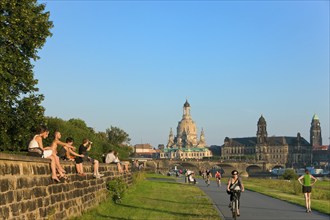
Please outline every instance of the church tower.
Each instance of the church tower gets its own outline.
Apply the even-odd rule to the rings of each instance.
[[[198,146],[199,147],[205,147],[206,145],[205,136],[203,128],[202,128],[200,136],[200,140]]]
[[[310,131],[310,144],[314,147],[322,146],[322,140],[321,131],[320,122],[318,117],[315,113],[312,119]]]
[[[172,148],[174,144],[174,137],[173,132],[171,127],[170,132],[168,142],[166,147],[168,148]]]
[[[267,137],[266,122],[263,116],[261,114],[261,116],[258,121],[257,128],[258,126],[257,131],[257,144],[262,145],[268,144],[267,143]]]

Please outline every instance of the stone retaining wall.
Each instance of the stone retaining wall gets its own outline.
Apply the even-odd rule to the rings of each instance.
[[[84,163],[84,172],[87,173],[87,177],[76,176],[75,162],[60,162],[66,171],[69,179],[60,183],[53,182],[51,178],[50,160],[40,158],[17,155],[13,155],[0,153],[0,219],[65,219],[75,216],[79,216],[85,210],[95,206],[106,199],[108,193],[106,189],[106,183],[114,178],[121,177],[130,185],[132,181],[132,174],[122,174],[118,172],[116,165],[104,164],[100,163],[99,171],[106,175],[99,179],[93,178],[93,173],[92,164],[88,163]]]

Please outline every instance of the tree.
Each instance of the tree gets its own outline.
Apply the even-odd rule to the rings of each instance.
[[[130,139],[128,134],[123,130],[117,127],[110,126],[112,127],[107,129],[106,128],[106,132],[109,142],[114,145],[121,145],[126,143],[127,144],[129,143],[131,139]]]
[[[34,77],[32,61],[38,60],[37,52],[45,43],[47,37],[51,36],[50,30],[54,25],[49,19],[49,12],[44,12],[45,8],[45,4],[38,4],[36,0],[1,0],[0,3],[0,130],[0,150],[19,150],[22,148],[26,148],[32,132],[34,128],[44,122],[44,109],[40,104],[44,97],[42,94],[38,94],[38,89],[36,86],[38,82]]]

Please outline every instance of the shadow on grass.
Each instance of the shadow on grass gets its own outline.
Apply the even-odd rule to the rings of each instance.
[[[159,178],[149,177],[147,178],[145,179],[147,180],[152,181],[155,182],[153,181],[160,182],[176,182],[176,179],[168,178]]]
[[[197,217],[204,218],[215,218],[219,217],[217,215],[201,214],[191,213],[193,214],[181,212],[176,212],[168,210],[153,208],[149,208],[137,206],[130,205],[124,204],[118,204],[118,206],[127,207],[125,208],[134,209],[141,209],[143,210],[157,212],[164,213],[175,216],[179,218],[184,217],[192,217],[199,218]]]
[[[183,184],[179,182],[176,182],[176,180],[168,179],[162,179],[156,178],[158,179],[147,179],[148,181],[160,183],[166,184],[164,183],[168,184],[181,185]]]
[[[97,213],[94,215],[95,219],[103,218],[106,219],[111,219],[122,220],[126,220],[130,218],[115,217],[117,216],[115,216],[107,215],[99,213]]]
[[[195,202],[184,202],[184,203],[171,200],[159,199],[152,198],[146,197],[140,197],[140,198],[148,200],[153,200],[163,202],[175,203],[180,204],[191,204],[198,205],[202,205],[206,206],[206,204],[205,203]],[[203,196],[199,196],[202,198],[207,198],[207,196],[201,195]],[[212,206],[212,204],[209,205]]]

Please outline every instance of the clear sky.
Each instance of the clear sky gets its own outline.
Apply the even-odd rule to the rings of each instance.
[[[192,117],[198,127],[198,136],[203,127],[208,145],[222,145],[225,137],[252,137],[256,135],[258,118],[262,115],[266,118],[268,136],[296,136],[299,131],[308,142],[310,125],[314,112],[319,116],[322,130],[323,144],[329,144],[329,1],[105,1],[54,1],[38,1],[46,4],[46,10],[51,12],[51,19],[54,23],[53,34],[39,53],[40,59],[35,64],[35,76],[39,81],[38,86],[45,99],[42,104],[46,109],[46,115],[63,119],[80,118],[97,131],[104,131],[111,126],[116,126],[126,131],[132,140],[130,144],[149,143],[155,146],[167,143],[170,127],[176,132],[176,128],[182,117],[183,105],[187,98],[191,106]]]

